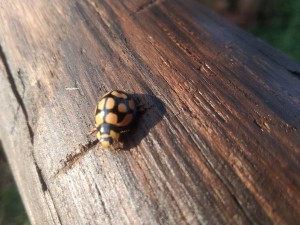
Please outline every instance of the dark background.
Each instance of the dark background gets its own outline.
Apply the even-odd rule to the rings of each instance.
[[[199,0],[218,13],[227,19],[236,24],[240,27],[247,30],[268,43],[282,51],[296,61],[300,62],[300,1],[298,0]]]

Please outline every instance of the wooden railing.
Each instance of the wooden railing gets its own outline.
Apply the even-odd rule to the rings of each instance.
[[[115,1],[96,0],[78,1],[61,1],[27,0],[23,1],[2,1],[0,9],[0,103],[0,136],[32,224],[300,224],[300,66],[268,45],[228,23],[193,0]],[[87,135],[94,125],[94,109],[99,98],[106,92],[113,89],[123,90],[135,94],[146,109],[131,132],[122,135],[125,149],[118,151],[102,150],[95,137]]]

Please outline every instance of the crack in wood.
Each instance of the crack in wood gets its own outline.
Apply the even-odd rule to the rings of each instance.
[[[216,176],[218,180],[223,186],[226,191],[232,198],[236,205],[236,207],[240,209],[245,217],[246,220],[249,221],[249,224],[253,224],[256,222],[253,222],[253,217],[246,212],[248,211],[244,208],[247,206],[243,206],[240,202],[235,194],[236,193],[232,188],[232,184],[231,186],[230,180],[226,179],[226,177],[222,176],[221,171],[218,170],[210,160],[208,155],[202,151],[201,151],[200,155],[201,154],[205,160],[206,164],[210,169]],[[197,143],[195,140],[193,136],[190,137],[198,148],[199,149],[201,148]]]
[[[103,209],[104,214],[107,215],[109,221],[110,221],[112,220],[110,214],[107,210],[107,206],[106,208],[105,203],[102,198],[102,195],[97,184],[95,184],[95,186],[97,193],[99,196],[99,198],[101,205]]]
[[[87,0],[87,3],[91,5],[92,7],[100,17],[103,22],[105,25],[105,26],[109,28],[112,21],[108,19],[105,11],[106,10],[101,9],[97,3],[96,4],[95,0]],[[102,7],[104,7],[105,2],[102,2]],[[78,7],[78,3],[76,3],[78,9],[81,9],[79,8]]]
[[[300,76],[300,72],[295,70],[288,69],[288,71],[299,78]]]
[[[158,0],[151,0],[149,1],[148,1],[139,6],[135,12],[135,13],[139,13],[147,9],[152,7],[154,5],[158,3]]]
[[[273,65],[277,65],[283,68],[292,74],[298,77],[299,75],[300,77],[300,71],[297,71],[295,67],[295,69],[291,69],[287,67],[289,66],[283,63],[286,61],[282,60],[276,60],[276,58],[273,58],[275,57],[271,55],[266,52],[262,49],[255,47],[259,53],[260,53],[267,58],[272,62],[275,64]],[[297,68],[299,68],[298,65]]]
[[[31,126],[29,122],[28,115],[25,105],[21,96],[17,88],[17,86],[13,77],[12,72],[9,66],[8,61],[4,52],[1,43],[0,46],[0,57],[3,63],[7,74],[8,80],[11,86],[12,91],[17,101],[20,106],[25,117],[27,127],[29,132],[31,144],[35,143],[34,142],[34,133]]]
[[[255,224],[255,221],[252,221],[252,218],[249,214],[248,216],[247,210],[244,209],[243,205],[234,194],[234,193],[229,190],[227,185],[221,180],[221,181],[225,186],[229,192],[231,197],[232,197],[232,199],[235,203],[236,205],[242,212],[245,216],[245,217],[248,221],[246,222],[249,222],[251,224]]]
[[[21,97],[22,99],[24,98],[25,90],[26,88],[24,87],[26,87],[22,76],[23,73],[21,69],[19,67],[18,73],[17,71],[18,77],[22,85],[23,89]],[[13,125],[10,132],[12,134],[14,132],[18,119],[18,114],[21,107],[21,105],[19,104],[15,113],[14,114]]]
[[[73,154],[68,154],[65,161],[63,161],[63,167],[57,170],[57,171],[54,175],[54,177],[62,173],[65,173],[74,166],[74,164],[78,162],[84,155],[98,143],[98,139],[95,140],[91,141],[90,140],[87,144],[83,145],[80,144],[80,152]]]
[[[38,176],[42,189],[44,195],[46,200],[48,209],[51,213],[50,212],[53,221],[55,222],[52,211],[50,205],[51,204],[54,209],[55,212],[54,212],[59,222],[59,224],[62,224],[62,222],[55,203],[54,203],[52,195],[45,180],[44,176],[40,167],[38,166],[34,153],[32,153],[33,158],[36,171],[37,171]],[[50,203],[48,200],[48,199],[51,201]],[[49,196],[49,198],[45,197],[48,196]]]
[[[214,172],[214,173],[217,177],[223,186],[224,188],[228,193],[231,197],[232,199],[235,203],[237,208],[239,208],[245,217],[246,220],[251,224],[255,224],[255,221],[253,221],[253,217],[252,216],[248,214],[247,209],[244,208],[247,206],[245,206],[239,201],[237,196],[235,195],[235,191],[230,188],[230,186],[224,177],[220,174],[218,170],[214,169],[213,165],[211,163],[207,157],[205,156],[207,162],[210,166],[210,167]]]
[[[43,192],[45,192],[49,189],[48,188],[43,175],[42,172],[41,168],[39,167],[34,156],[33,155],[34,163],[39,179]]]
[[[193,50],[193,46],[190,46],[183,36],[180,36],[180,35],[173,32],[172,32],[170,28],[164,25],[159,24],[159,26],[162,30],[176,46],[184,52],[184,53],[198,64],[201,65],[195,68],[203,72],[202,69],[204,69],[204,65],[206,70],[205,71],[207,74],[209,70],[210,71],[209,75],[214,74],[214,72],[210,65],[204,61],[203,62],[203,58],[200,54],[199,56],[199,52],[195,52],[195,50]]]
[[[17,73],[19,79],[21,83],[23,88],[22,97],[23,99],[25,91],[26,88],[25,83],[23,79],[23,71],[19,68],[18,72]]]

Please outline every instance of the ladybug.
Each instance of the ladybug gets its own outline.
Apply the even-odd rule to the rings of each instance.
[[[121,132],[129,131],[130,126],[134,120],[136,116],[137,110],[136,102],[132,96],[122,91],[118,90],[114,90],[105,94],[98,103],[95,114],[95,131],[97,131],[97,138],[100,142],[104,150],[110,148],[113,144],[117,143]]]

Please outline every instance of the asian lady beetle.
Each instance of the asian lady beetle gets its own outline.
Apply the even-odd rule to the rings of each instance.
[[[122,91],[117,90],[113,90],[105,94],[98,103],[97,106],[95,116],[95,131],[97,131],[97,138],[100,142],[104,150],[111,147],[114,143],[118,142],[119,137],[121,132],[128,131],[132,123],[136,116],[137,108],[136,103],[132,96]]]

